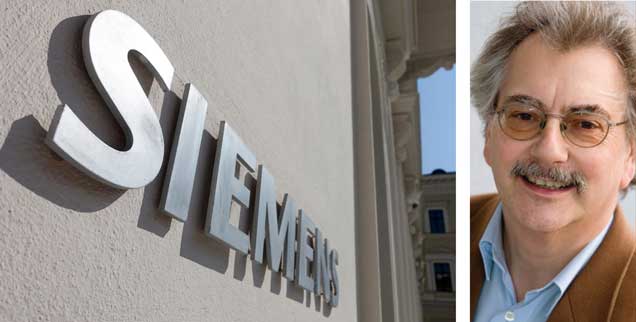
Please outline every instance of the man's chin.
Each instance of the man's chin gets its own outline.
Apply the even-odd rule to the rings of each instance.
[[[513,213],[509,214],[515,218],[509,218],[516,221],[520,226],[529,231],[548,233],[558,231],[562,229],[574,221],[576,216],[572,212],[576,207],[569,198],[557,199],[552,199],[546,200],[542,198],[535,198],[526,194],[525,196],[518,196],[509,203],[510,207],[505,207]]]
[[[530,231],[538,233],[550,233],[558,231],[562,229],[571,223],[572,219],[570,215],[562,212],[560,214],[553,211],[546,211],[544,212],[520,213],[520,218],[516,218],[523,228],[530,232]]]

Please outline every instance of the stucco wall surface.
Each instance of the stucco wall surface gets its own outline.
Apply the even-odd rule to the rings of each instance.
[[[349,4],[344,0],[324,1],[30,1],[6,0],[0,2],[0,254],[0,321],[356,321],[353,169],[349,31]],[[118,190],[93,180],[54,154],[43,142],[56,108],[66,103],[97,136],[114,147],[124,147],[125,137],[87,75],[81,52],[81,31],[89,16],[107,8],[127,13],[151,34],[176,68],[170,93],[164,93],[148,72],[135,59],[131,62],[161,122],[166,148],[169,152],[185,82],[193,82],[209,103],[189,218],[184,224],[159,213],[158,207],[166,165],[154,181],[143,189]],[[204,235],[203,230],[219,122],[225,119],[275,178],[279,202],[287,191],[308,214],[339,254],[340,305],[333,310],[288,283],[285,279]]]

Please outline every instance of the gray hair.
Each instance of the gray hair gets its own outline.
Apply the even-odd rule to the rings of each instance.
[[[524,2],[519,4],[513,14],[503,20],[498,30],[487,41],[480,55],[473,65],[471,73],[471,100],[487,127],[495,112],[499,88],[503,79],[508,58],[516,47],[532,33],[537,32],[549,45],[557,50],[565,52],[584,45],[599,44],[613,51],[622,65],[628,86],[628,103],[626,117],[628,121],[627,132],[629,139],[634,142],[636,125],[636,22],[626,11],[624,7],[613,3],[591,2]]]

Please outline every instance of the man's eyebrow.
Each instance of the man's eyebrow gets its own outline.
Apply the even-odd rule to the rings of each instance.
[[[504,105],[512,103],[516,103],[544,110],[546,106],[543,102],[538,99],[528,95],[520,94],[515,95],[507,96],[504,101]],[[609,113],[598,104],[582,104],[580,105],[573,105],[568,107],[566,113],[584,111],[588,112],[593,113],[601,114],[609,118]]]
[[[609,113],[598,105],[596,104],[582,104],[584,105],[579,105],[569,106],[568,109],[568,113],[573,112],[585,111],[588,112],[592,113],[601,114],[609,118]]]
[[[528,95],[519,94],[515,95],[507,96],[504,100],[502,105],[506,105],[512,103],[516,103],[536,108],[540,109],[545,110],[545,104],[541,101],[538,99]]]

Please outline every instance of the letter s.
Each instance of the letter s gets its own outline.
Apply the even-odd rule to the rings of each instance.
[[[332,283],[331,288],[332,295],[331,295],[330,303],[331,307],[337,307],[339,303],[340,292],[340,288],[337,270],[337,266],[339,262],[338,259],[338,254],[337,250],[333,249],[329,255],[329,263],[331,274]]]
[[[160,124],[153,109],[129,64],[128,56],[131,51],[143,55],[141,60],[154,74],[163,90],[169,90],[174,72],[173,66],[156,42],[140,25],[127,15],[113,10],[106,10],[91,17],[84,28],[82,43],[84,60],[88,72],[94,84],[125,133],[127,150],[123,151],[114,149],[95,136],[79,119],[67,105],[60,107],[56,112],[47,135],[46,144],[62,157],[83,171],[102,182],[120,189],[143,187],[152,181],[158,173],[163,162],[164,152],[164,143]]]

